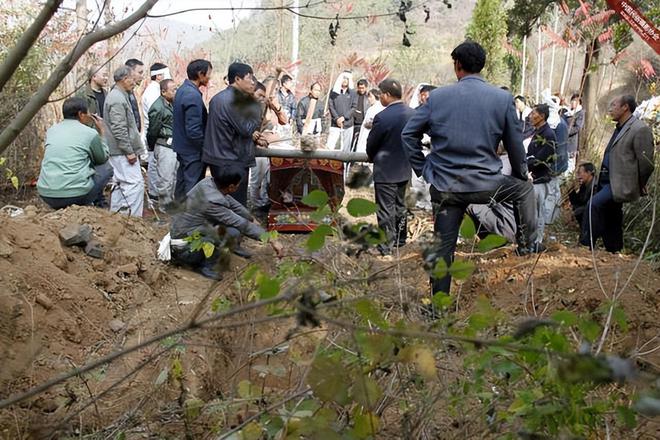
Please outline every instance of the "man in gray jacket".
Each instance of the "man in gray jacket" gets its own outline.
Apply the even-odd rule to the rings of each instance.
[[[243,235],[258,241],[265,230],[253,221],[253,217],[245,207],[231,196],[238,188],[243,177],[243,169],[234,165],[225,165],[217,168],[215,176],[205,178],[193,187],[186,200],[184,211],[174,216],[170,228],[170,233],[173,240],[171,248],[173,262],[191,266],[207,278],[218,280],[222,278],[217,268],[223,247],[228,247],[233,253],[249,259],[250,254],[239,246],[240,239]],[[284,247],[278,242],[271,240],[270,244],[279,257]],[[204,249],[204,243],[211,244],[210,248]]]
[[[433,264],[436,259],[443,258],[448,268],[452,263],[459,229],[467,206],[509,200],[513,203],[517,227],[516,235],[519,255],[540,251],[542,246],[536,246],[536,215],[533,188],[527,177],[527,162],[511,93],[488,84],[479,74],[486,62],[486,53],[480,45],[471,41],[466,41],[455,48],[451,54],[458,83],[432,90],[426,105],[418,107],[402,132],[402,140],[413,170],[431,184],[430,193],[434,207],[436,236],[439,240],[437,252],[429,257]],[[497,154],[497,147],[501,140],[507,153],[512,167],[512,176],[501,175],[502,163]],[[440,292],[449,293],[451,278],[448,273],[432,282],[433,293]],[[422,152],[421,138],[426,132],[432,139],[431,151],[426,158]]]
[[[610,103],[608,111],[611,118],[618,123],[605,150],[598,180],[598,191],[592,198],[584,215],[580,243],[585,246],[593,247],[598,239],[602,238],[606,250],[614,253],[623,249],[623,219],[622,204],[635,201],[645,194],[647,183],[654,169],[654,143],[652,129],[633,115],[637,105],[633,96],[622,96],[616,98]]]
[[[124,65],[114,72],[115,85],[107,96],[104,106],[105,119],[108,125],[107,138],[110,156],[109,160],[114,172],[114,186],[111,196],[111,212],[124,212],[131,216],[141,217],[143,212],[144,198],[144,182],[139,161],[139,155],[144,153],[144,148],[128,96],[128,92],[133,90],[135,85],[131,69]]]

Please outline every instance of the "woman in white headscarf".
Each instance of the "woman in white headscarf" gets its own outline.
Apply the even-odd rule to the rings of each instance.
[[[328,137],[327,144],[327,149],[336,149],[339,140],[339,148],[343,151],[349,151],[351,146],[353,133],[353,112],[357,105],[357,94],[353,87],[352,73],[348,71],[345,71],[340,74],[335,82],[329,97],[328,107],[331,117],[331,125]]]

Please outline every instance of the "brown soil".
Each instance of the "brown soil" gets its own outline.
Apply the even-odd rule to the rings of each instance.
[[[0,399],[8,398],[65,372],[187,322],[201,300],[209,296],[199,316],[211,316],[210,301],[223,296],[236,306],[253,300],[239,276],[251,262],[273,273],[278,263],[270,249],[252,241],[245,246],[255,253],[253,262],[233,257],[222,281],[216,285],[191,271],[159,262],[155,255],[158,242],[167,229],[148,219],[134,219],[91,208],[75,207],[55,212],[30,207],[19,217],[0,216],[0,391]],[[290,318],[261,324],[198,331],[144,348],[0,412],[0,438],[47,438],[52,430],[92,396],[96,396],[148,358],[164,350],[174,340],[186,345],[162,354],[78,416],[66,422],[63,431],[73,434],[99,432],[99,438],[112,438],[121,431],[129,438],[159,437],[183,438],[185,434],[221,431],[252,414],[242,399],[233,400],[240,382],[247,379],[267,393],[271,390],[295,388],[308,367],[310,358],[327,333],[323,328],[305,332],[286,342],[295,324]],[[562,308],[593,314],[606,302],[606,295],[600,290],[590,251],[557,244],[539,258],[514,256],[511,247],[473,256],[464,245],[462,256],[477,262],[477,272],[464,284],[455,286],[460,318],[470,312],[477,296],[486,295],[495,307],[512,316],[545,315]],[[420,263],[418,244],[405,246],[399,264],[364,255],[356,259],[328,251],[317,258],[318,264],[341,279],[385,269],[389,279],[377,282],[375,287],[390,293],[383,296],[384,303],[416,305],[427,295],[427,278]],[[631,324],[628,334],[616,336],[606,350],[626,354],[660,333],[657,316],[660,287],[660,273],[649,264],[642,261],[628,284],[621,303]],[[87,257],[80,248],[61,246],[57,231],[70,223],[89,223],[107,251],[102,261]],[[635,257],[595,252],[595,262],[606,293],[624,284],[636,263]],[[305,235],[282,236],[290,255],[300,255]],[[197,402],[205,402],[203,414],[192,427],[187,423],[184,408],[194,407]],[[648,365],[660,366],[660,351],[643,358]],[[243,314],[231,322],[267,316],[262,311]],[[287,342],[286,355],[263,350]],[[180,364],[181,380],[173,377]],[[414,306],[409,317],[419,316]],[[396,289],[398,279],[406,289]]]

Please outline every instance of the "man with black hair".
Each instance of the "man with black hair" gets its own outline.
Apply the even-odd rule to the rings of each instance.
[[[582,225],[585,210],[594,192],[595,176],[595,167],[590,161],[579,165],[576,172],[577,184],[568,194],[568,197],[576,220],[578,225]]]
[[[142,112],[144,120],[143,140],[148,151],[147,182],[147,192],[150,199],[157,200],[157,190],[156,188],[158,176],[156,172],[156,167],[154,161],[154,147],[149,145],[147,141],[147,134],[149,130],[149,111],[151,106],[161,95],[160,83],[165,79],[169,79],[170,75],[168,67],[164,63],[156,62],[150,68],[150,81],[142,94]]]
[[[173,105],[173,113],[174,119],[172,141],[173,150],[177,155],[177,159],[179,163],[176,180],[175,199],[179,202],[183,201],[187,193],[205,176],[205,167],[202,161],[202,152],[208,114],[201,92],[200,87],[208,85],[212,74],[213,66],[208,60],[198,59],[189,63],[187,67],[187,78],[177,90]]]
[[[419,104],[422,105],[426,104],[428,100],[430,93],[437,88],[436,86],[429,84],[425,84],[420,87],[419,92]]]
[[[592,247],[601,237],[607,252],[619,252],[623,247],[623,219],[622,204],[636,201],[646,193],[646,185],[654,169],[654,139],[650,127],[633,115],[637,105],[633,96],[625,95],[615,98],[609,105],[608,114],[617,123],[613,134],[605,150],[598,180],[598,192],[592,197],[589,208],[584,215],[580,240],[581,245]]]
[[[389,78],[382,81],[379,85],[381,104],[386,108],[374,117],[372,128],[368,136],[366,150],[369,159],[373,164],[373,177],[375,192],[375,198],[378,208],[376,213],[379,227],[384,230],[387,236],[387,242],[378,246],[382,255],[389,255],[393,248],[405,245],[407,233],[405,198],[406,188],[411,175],[411,168],[402,145],[401,132],[413,113],[411,109],[401,101],[403,90],[399,81]]]
[[[486,53],[480,45],[467,40],[451,52],[457,84],[438,88],[431,93],[426,104],[417,108],[402,133],[403,142],[413,169],[418,176],[423,176],[431,185],[430,190],[435,216],[435,233],[440,242],[437,251],[429,254],[429,263],[434,264],[437,258],[443,258],[448,268],[452,262],[459,230],[467,205],[512,200],[516,219],[518,254],[526,254],[541,250],[536,245],[536,220],[533,187],[527,179],[527,163],[511,94],[487,83],[479,74],[485,65]],[[502,163],[496,152],[501,141],[508,154],[512,169],[512,176],[501,175]],[[450,292],[451,276],[447,275],[433,280],[432,292]],[[431,152],[425,157],[422,151],[421,139],[426,132],[432,139]]]
[[[253,218],[247,209],[235,200],[232,196],[246,177],[240,167],[228,165],[219,167],[215,176],[203,178],[188,194],[184,211],[174,216],[170,227],[172,260],[177,263],[191,266],[207,278],[218,280],[222,278],[218,270],[218,264],[223,247],[228,247],[230,251],[240,256],[249,258],[250,254],[240,247],[240,239],[243,235],[258,241],[265,231],[262,227],[253,222]],[[195,241],[188,241],[193,237],[201,243],[211,243],[213,247],[210,257],[206,257],[203,248],[195,245]],[[270,244],[278,256],[281,256],[283,248],[279,242],[270,240]]]
[[[153,172],[156,177],[154,181],[154,194],[159,204],[159,209],[164,212],[171,206],[174,200],[174,193],[177,169],[178,164],[176,154],[172,149],[173,122],[174,118],[172,105],[176,92],[176,83],[170,79],[165,79],[160,82],[159,87],[161,95],[150,107],[148,114],[149,122],[147,136],[147,142],[153,153]]]
[[[211,100],[209,106],[209,120],[205,133],[203,153],[203,161],[210,166],[212,175],[217,175],[221,168],[231,165],[240,168],[247,177],[250,168],[256,164],[255,157],[255,142],[264,147],[268,144],[259,131],[261,124],[261,115],[260,106],[254,97],[256,83],[251,66],[236,62],[230,65],[228,69],[228,76],[229,86],[214,96]],[[247,207],[248,191],[248,179],[244,178],[234,194],[234,198],[243,205]]]
[[[107,138],[110,156],[109,160],[114,172],[114,186],[111,197],[111,212],[126,212],[131,216],[142,217],[144,201],[144,180],[142,176],[139,158],[145,151],[139,131],[136,125],[128,95],[135,87],[134,76],[130,67],[122,66],[114,72],[115,85],[106,97],[104,112],[109,129],[107,134]]]
[[[309,134],[316,135],[320,135],[322,131],[323,105],[319,103],[322,91],[321,83],[315,82],[311,84],[309,94],[300,100],[296,112],[296,122],[298,133],[305,135]]]
[[[554,131],[547,122],[550,112],[548,104],[537,104],[530,114],[530,120],[535,128],[535,130],[528,148],[527,164],[532,177],[536,199],[537,213],[537,242],[541,243],[543,239],[543,234],[546,221],[545,211],[546,209],[546,200],[552,190],[555,166],[555,162],[557,159],[557,139]]]
[[[527,101],[525,97],[521,95],[517,95],[514,99],[514,102],[516,110],[516,115],[519,122],[519,126],[522,133],[522,138],[523,140],[527,139],[531,137],[534,131],[534,127],[529,120],[529,116],[532,110],[527,104]]]
[[[368,90],[368,82],[365,78],[358,80],[356,88],[356,97],[355,95],[356,103],[353,113],[353,136],[351,148],[351,151],[355,151],[360,134],[361,127],[365,117],[365,115],[370,105],[367,94]]]
[[[129,67],[131,70],[134,83],[134,88],[128,93],[128,97],[135,119],[138,131],[142,132],[142,124],[139,107],[137,100],[134,93],[134,89],[140,86],[144,78],[144,63],[137,59],[131,58],[125,62],[125,66]]]
[[[102,121],[98,116],[89,113],[86,101],[79,96],[65,99],[62,108],[64,120],[48,129],[46,134],[44,155],[37,185],[37,192],[46,203],[53,209],[65,208],[71,205],[88,205],[103,206],[105,201],[103,195],[103,190],[112,176],[112,167],[102,166],[109,158],[107,147],[102,139],[104,134]],[[94,125],[96,130],[89,127],[90,123]]]
[[[280,80],[281,87],[279,89],[278,95],[279,103],[286,112],[290,123],[296,120],[297,110],[297,105],[294,92],[294,82],[292,77],[285,73]]]
[[[86,102],[90,114],[95,114],[102,118],[103,116],[103,109],[107,93],[106,89],[108,80],[107,68],[103,67],[94,66],[89,68],[87,73],[88,77],[88,82],[84,88],[79,92],[77,96],[84,98]],[[94,121],[90,120],[90,127],[94,128],[95,126]]]

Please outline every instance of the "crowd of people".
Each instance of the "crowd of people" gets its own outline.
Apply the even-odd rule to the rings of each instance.
[[[641,197],[653,168],[653,139],[651,129],[633,115],[637,103],[631,96],[615,97],[608,111],[617,126],[606,148],[598,177],[593,163],[577,163],[577,186],[562,198],[560,184],[574,171],[585,117],[579,94],[572,96],[568,105],[546,91],[541,102],[530,107],[527,99],[487,83],[480,74],[487,57],[481,45],[467,40],[450,53],[458,82],[440,87],[421,83],[409,104],[403,103],[404,91],[401,82],[389,77],[370,89],[366,79],[359,79],[354,87],[352,72],[341,72],[324,102],[321,82],[311,83],[305,96],[297,102],[294,79],[285,73],[258,82],[250,65],[236,62],[228,66],[224,89],[211,98],[207,109],[200,87],[207,86],[213,74],[212,63],[201,59],[189,62],[184,83],[175,84],[165,63],[154,63],[149,70],[150,82],[138,100],[135,91],[145,76],[145,65],[135,58],[113,72],[114,86],[107,92],[108,78],[101,68],[91,67],[87,87],[63,104],[63,121],[47,130],[45,152],[37,188],[44,201],[55,210],[72,204],[106,206],[103,189],[111,181],[110,210],[140,217],[143,213],[145,197],[152,208],[173,214],[170,235],[173,259],[199,269],[205,276],[218,279],[221,275],[214,267],[222,247],[246,258],[251,255],[239,245],[242,236],[258,239],[265,231],[252,215],[268,209],[269,160],[255,157],[255,148],[291,144],[292,137],[319,137],[327,131],[326,148],[365,153],[371,162],[378,223],[388,238],[378,248],[383,256],[406,244],[407,192],[415,192],[421,207],[433,207],[434,227],[440,244],[431,259],[451,264],[464,214],[472,216],[481,233],[494,232],[516,242],[518,255],[543,252],[544,227],[553,222],[564,199],[568,198],[581,228],[580,244],[593,247],[601,237],[608,252],[622,250],[622,204]],[[193,250],[189,238],[195,232],[218,249],[207,259],[199,248]],[[433,292],[449,292],[451,279],[449,273],[432,281]],[[283,248],[275,240],[270,243],[279,255]]]

